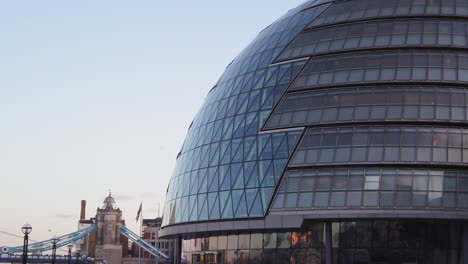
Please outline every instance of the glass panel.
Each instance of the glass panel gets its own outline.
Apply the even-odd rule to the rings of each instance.
[[[277,244],[277,233],[265,233],[264,235],[263,242],[263,246],[265,249],[270,248],[276,248]]]
[[[252,249],[262,249],[263,239],[263,234],[259,233],[253,233],[255,234],[251,234],[251,238],[250,247]]]
[[[287,232],[280,232],[278,233],[277,234],[277,248],[289,248],[291,244],[291,233]]]
[[[238,235],[229,235],[228,238],[228,245],[227,249],[237,249],[238,247]]]

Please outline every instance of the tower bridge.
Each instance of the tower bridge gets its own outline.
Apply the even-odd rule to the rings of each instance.
[[[47,240],[33,243],[28,245],[26,250],[28,263],[53,263],[54,256],[45,255],[41,256],[42,252],[69,246],[74,244],[75,252],[72,256],[70,247],[69,256],[55,256],[55,263],[101,263],[124,264],[142,263],[147,264],[147,260],[129,257],[127,252],[128,240],[130,240],[157,260],[170,262],[171,258],[154,246],[144,240],[141,236],[133,232],[125,226],[125,222],[122,218],[122,211],[114,206],[115,200],[110,193],[105,199],[102,207],[97,209],[96,217],[86,220],[85,213],[86,202],[82,200],[80,218],[78,231]],[[0,263],[23,263],[24,245],[13,247],[2,247],[2,254],[0,257]]]

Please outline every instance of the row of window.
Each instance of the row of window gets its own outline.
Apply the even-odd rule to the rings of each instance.
[[[344,88],[321,90],[314,90],[298,93],[288,94],[282,99],[265,125],[266,129],[304,125],[311,125],[323,123],[346,122],[385,121],[395,121],[399,120],[414,121],[465,122],[468,118],[468,109],[464,101],[468,96],[464,89],[448,88],[415,87],[415,89],[407,89],[399,87],[386,86],[371,88]]]
[[[380,121],[409,121],[454,122],[465,122],[468,118],[468,109],[464,107],[430,106],[354,106],[350,107],[341,107],[317,109],[309,110],[291,111],[280,113],[274,113],[264,127],[268,129],[296,126],[323,124],[328,124],[338,122],[357,122]]]
[[[382,169],[371,168],[367,169],[339,169],[331,170],[327,169],[315,170],[310,170],[288,171],[283,179],[279,193],[292,192],[324,191],[335,190],[400,190],[427,191],[468,192],[468,171],[449,171],[435,170],[413,169],[394,169],[386,168]]]
[[[280,112],[298,110],[343,106],[358,106],[381,105],[431,105],[462,106],[466,107],[468,100],[468,90],[462,88],[448,87],[416,86],[386,86],[376,87],[340,88],[295,93],[286,95],[275,110]]]
[[[330,24],[365,19],[370,19],[382,17],[407,16],[430,16],[434,15],[451,16],[468,16],[468,3],[463,0],[377,0],[355,0],[351,1],[343,1],[334,4],[321,15],[307,26],[309,28]]]
[[[423,209],[427,208],[432,209],[442,208],[461,209],[465,210],[468,209],[468,194],[463,193],[439,192],[421,192],[399,191],[334,191],[332,192],[312,192],[290,193],[282,193],[277,195],[273,204],[273,209],[287,209],[291,210],[304,209],[311,209],[340,208],[346,207],[355,208],[406,208]]]
[[[358,52],[349,54],[335,55],[329,55],[317,58],[313,61],[316,63],[310,63],[306,66],[304,71],[301,75],[305,73],[311,73],[331,71],[355,69],[372,68],[406,67],[423,68],[429,67],[434,68],[449,68],[468,69],[468,53],[460,52],[437,51],[433,50],[427,51],[403,50],[395,51]]]
[[[428,264],[451,263],[458,263],[463,230],[461,222],[390,221],[381,220],[373,221],[347,221],[331,223],[331,230],[333,262],[338,264],[359,263],[371,263],[371,259],[380,263],[424,263]],[[326,235],[324,223],[308,224],[303,230],[297,231],[225,235],[217,235],[199,238],[184,239],[182,243],[182,259],[185,263],[198,264],[206,263],[215,264],[283,264],[287,263],[296,264],[322,264],[325,259],[325,247]]]
[[[427,164],[442,164],[465,165],[468,161],[468,153],[467,149],[453,148],[410,147],[347,147],[342,148],[326,148],[320,149],[298,150],[291,163],[291,167],[317,165],[342,164],[384,163],[405,163],[412,164],[416,163]]]
[[[403,21],[399,20],[381,20],[341,25],[303,32],[295,39],[290,44],[276,60],[286,60],[295,58],[311,56],[317,54],[331,53],[340,50],[345,50],[369,48],[377,48],[397,46],[443,46],[466,47],[468,34],[468,24],[464,21],[434,20],[407,19]]]
[[[360,52],[359,53],[334,55],[315,58],[309,62],[299,76],[291,86],[289,90],[297,90],[320,86],[383,81],[425,81],[468,82],[468,58],[467,54],[461,53],[454,53],[448,52],[444,53],[436,51],[415,51],[402,50],[398,51]]]
[[[274,200],[273,209],[319,208],[336,207],[388,207],[439,208],[451,208],[468,209],[468,171],[450,171],[415,169],[392,169],[388,168],[378,169],[351,169],[290,171],[286,173],[278,193]]]
[[[344,163],[389,162],[412,163],[416,162],[425,163],[458,163],[462,165],[468,161],[468,151],[464,145],[468,143],[468,134],[464,134],[463,129],[455,129],[423,127],[402,127],[387,126],[385,127],[354,127],[309,129],[302,141],[291,162],[291,166],[299,166],[319,164]]]
[[[342,146],[426,146],[439,147],[468,148],[468,130],[459,128],[427,127],[417,127],[407,126],[403,127],[395,126],[357,126],[355,127],[321,128],[312,128],[307,131],[299,147],[301,149]]]

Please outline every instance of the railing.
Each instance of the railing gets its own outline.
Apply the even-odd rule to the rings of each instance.
[[[94,260],[86,258],[81,258],[81,257],[77,259],[74,255],[69,262],[68,256],[56,256],[56,258],[55,262],[58,263],[63,263],[84,264],[89,264],[94,263]],[[22,263],[22,255],[7,255],[3,254],[0,258],[0,263]],[[53,256],[28,256],[28,263],[51,263],[52,257]]]
[[[87,236],[92,232],[96,231],[97,227],[98,226],[94,225],[93,226],[65,235],[58,237],[58,241],[56,245],[57,248],[63,247],[73,243]],[[44,241],[29,244],[28,249],[29,252],[42,252],[46,251],[51,250],[53,246],[51,240]],[[17,246],[9,249],[8,253],[17,254],[23,252],[23,246]]]

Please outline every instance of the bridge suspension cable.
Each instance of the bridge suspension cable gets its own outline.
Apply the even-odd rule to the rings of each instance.
[[[121,226],[120,233],[124,236],[131,240],[138,245],[138,246],[152,255],[157,258],[161,258],[163,259],[170,260],[170,257],[160,251],[149,243],[133,232],[125,226]]]
[[[98,226],[94,225],[93,226],[68,234],[58,237],[59,240],[55,247],[59,248],[65,246],[83,238],[87,236],[96,230]],[[33,243],[28,245],[28,251],[33,252],[42,252],[50,250],[53,246],[52,247],[51,239],[43,241]],[[16,247],[9,248],[9,252],[14,254],[23,252],[23,246],[18,246]],[[6,232],[1,232],[4,233]]]

